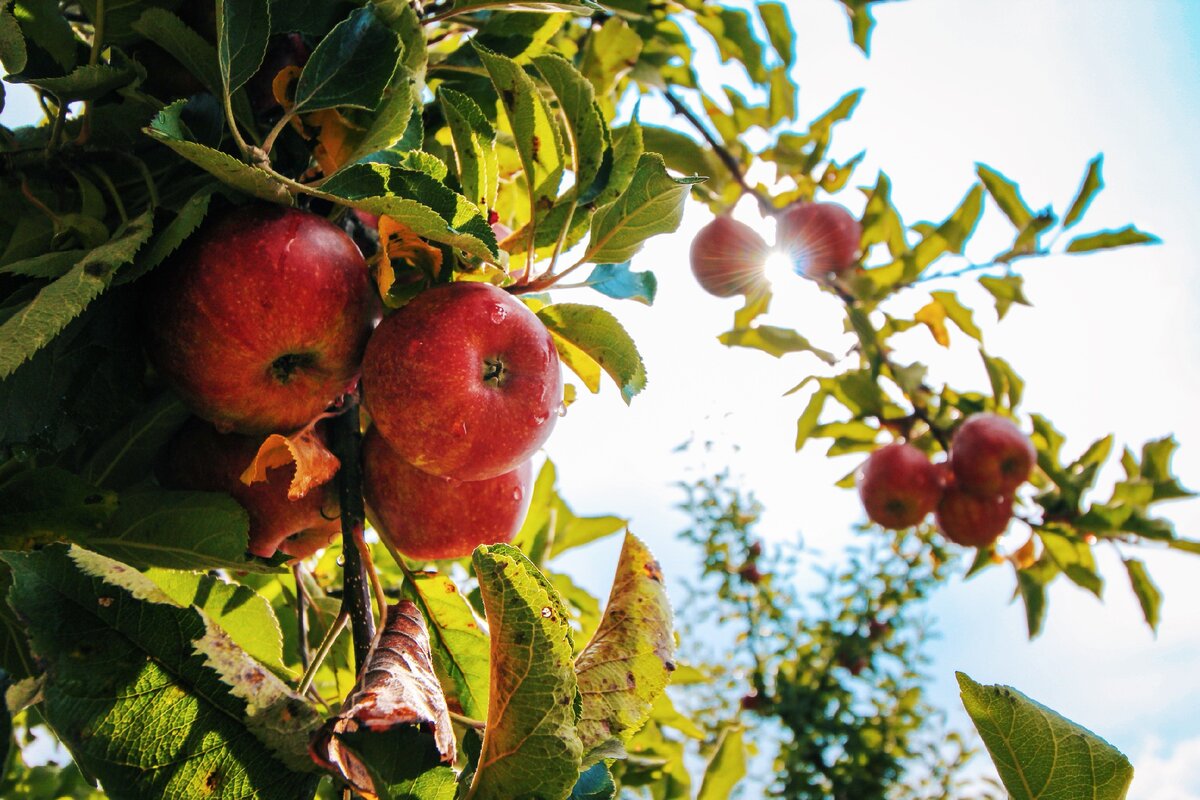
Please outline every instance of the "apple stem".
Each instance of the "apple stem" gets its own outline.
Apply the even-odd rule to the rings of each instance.
[[[356,398],[347,398],[344,412],[332,422],[332,450],[342,463],[338,473],[338,484],[343,542],[343,589],[341,613],[349,616],[352,629],[356,668],[361,670],[367,659],[375,634],[375,620],[371,607],[371,585],[359,545],[362,540],[365,523],[365,512],[363,500],[363,481],[360,455],[361,439],[358,402]]]

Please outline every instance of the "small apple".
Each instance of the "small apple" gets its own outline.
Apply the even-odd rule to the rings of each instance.
[[[295,464],[267,469],[266,480],[247,485],[240,480],[242,473],[253,460],[261,443],[259,438],[234,434],[223,434],[201,420],[193,418],[181,428],[169,444],[160,477],[163,484],[169,488],[228,493],[246,509],[250,519],[249,552],[269,559],[278,550],[297,559],[306,558],[328,544],[340,531],[336,495],[330,484],[313,489],[300,499],[291,501],[287,493],[295,470]]]
[[[717,297],[729,297],[748,293],[765,285],[764,267],[770,251],[768,245],[753,228],[726,215],[721,215],[703,227],[692,241],[690,252],[691,269],[697,281],[704,290]]]
[[[262,204],[237,208],[207,224],[150,276],[144,298],[145,337],[148,356],[159,372],[195,413],[224,430],[251,433],[292,431],[306,425],[348,390],[355,380],[364,348],[378,315],[379,302],[364,259],[350,237],[323,218],[300,210]]]
[[[943,534],[951,541],[964,546],[983,547],[991,544],[1006,530],[1012,515],[1013,499],[1012,495],[998,495],[990,497],[980,497],[967,492],[959,486],[950,486],[945,491],[936,509],[936,521]]]
[[[820,279],[831,275],[842,276],[857,265],[862,234],[861,224],[847,209],[835,203],[819,202],[802,202],[790,206],[777,217],[776,247],[789,257],[796,272],[814,279]]]
[[[380,434],[407,462],[428,473],[470,482],[507,473],[529,459],[551,434],[563,396],[563,382],[556,347],[546,327],[523,303],[491,284],[464,282],[433,286],[387,317],[369,340],[362,366],[363,400]]]
[[[432,475],[409,464],[404,457],[392,449],[376,429],[372,428],[365,437],[363,447],[364,496],[377,531],[399,552],[414,560],[436,560],[467,557],[480,544],[509,543],[521,528],[531,499],[532,466],[528,460],[509,472],[481,481],[464,481]]]
[[[753,585],[757,585],[761,583],[764,576],[754,563],[746,563],[741,566],[738,571],[738,575],[745,581]]]
[[[943,471],[939,466],[932,464],[923,452],[909,444],[893,443],[874,451],[860,469],[857,482],[860,498],[869,518],[885,528],[900,529],[916,525],[936,507],[943,489]]]
[[[957,484],[963,491],[987,498],[1012,493],[1029,477],[1036,460],[1036,452],[1028,437],[1010,420],[995,414],[985,413],[971,416],[957,430],[951,442],[950,462]]]

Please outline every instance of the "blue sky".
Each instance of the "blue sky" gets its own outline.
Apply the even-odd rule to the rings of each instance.
[[[1113,430],[1127,444],[1174,432],[1183,445],[1175,465],[1185,484],[1200,489],[1200,338],[1197,334],[1200,154],[1192,143],[1200,126],[1200,3],[1187,0],[914,0],[880,7],[871,60],[850,47],[843,14],[832,0],[789,0],[798,25],[800,118],[811,119],[852,88],[868,89],[854,119],[839,129],[834,155],[869,151],[853,185],[870,184],[881,167],[894,179],[894,200],[908,222],[945,217],[969,187],[979,160],[1018,180],[1030,205],[1066,207],[1090,157],[1103,152],[1107,187],[1094,204],[1084,230],[1134,223],[1163,237],[1164,245],[1080,259],[1047,259],[1022,266],[1033,308],[1013,310],[1002,326],[984,325],[990,351],[1009,359],[1029,381],[1024,409],[1046,414],[1068,435],[1068,453]],[[777,541],[801,536],[832,558],[850,541],[849,526],[862,517],[855,495],[831,485],[857,463],[854,457],[828,461],[818,446],[793,453],[794,424],[806,398],[780,395],[820,364],[802,355],[777,361],[757,352],[727,350],[715,342],[737,305],[709,297],[692,284],[685,255],[691,236],[708,215],[692,206],[679,233],[652,242],[633,264],[657,272],[661,290],[654,308],[609,302],[638,342],[649,368],[649,389],[627,409],[610,385],[573,405],[546,449],[558,464],[563,495],[582,513],[620,512],[658,552],[669,575],[690,571],[695,555],[673,540],[686,521],[675,510],[675,481],[698,474],[694,457],[670,452],[693,434],[724,444],[717,452],[768,506],[762,532]],[[1148,633],[1117,560],[1106,553],[1100,565],[1110,580],[1104,605],[1063,581],[1051,592],[1048,625],[1039,641],[1027,642],[1021,606],[1009,604],[1013,577],[1001,569],[969,582],[954,579],[931,603],[942,638],[932,643],[933,700],[965,728],[952,671],[964,670],[980,681],[1010,684],[1107,737],[1135,761],[1134,800],[1200,800],[1200,597],[1200,558],[1153,553],[1143,556],[1166,598],[1158,638]],[[798,328],[818,345],[837,352],[842,342],[839,305],[808,282],[780,281],[770,322]],[[983,387],[985,379],[967,342],[943,352],[914,332],[902,340],[906,356],[928,360],[937,378]],[[608,540],[566,558],[584,583],[603,596],[618,552]],[[990,208],[978,233],[979,256],[995,252],[1012,235],[996,210]],[[1169,509],[1181,533],[1200,539],[1200,501],[1183,501]],[[977,321],[993,322],[989,299],[967,283],[949,285],[978,308]],[[3,119],[10,125],[23,113],[21,95],[11,90]],[[849,190],[838,198],[859,211],[862,197]],[[665,122],[663,110],[646,103],[645,118]],[[705,76],[719,82],[727,77],[711,60]],[[739,217],[758,225],[755,211],[742,206]],[[911,311],[928,299],[916,292]]]

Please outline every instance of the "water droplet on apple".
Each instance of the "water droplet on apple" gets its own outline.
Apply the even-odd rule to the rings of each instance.
[[[544,424],[549,417],[549,413],[536,413],[530,417],[531,424],[536,427]]]
[[[565,402],[560,402],[556,410],[557,415],[561,418],[566,416],[568,408]]]
[[[522,488],[518,487],[513,488],[512,497],[515,502],[520,502],[523,496]]]
[[[345,560],[344,556],[338,555],[335,560],[337,567],[345,567]]]
[[[495,324],[501,324],[507,317],[508,313],[507,309],[498,304],[493,306],[490,315],[491,321]]]

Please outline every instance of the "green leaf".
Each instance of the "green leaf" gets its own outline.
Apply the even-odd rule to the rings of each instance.
[[[652,305],[656,294],[658,280],[652,271],[636,272],[631,270],[628,262],[621,264],[602,264],[595,267],[584,284],[609,297],[616,299],[630,299],[648,305]]]
[[[283,662],[282,635],[279,623],[269,602],[246,586],[228,583],[206,574],[152,568],[144,573],[163,592],[182,607],[193,606],[202,611],[206,617],[216,623],[240,647],[249,655],[278,675],[285,676],[289,673]]]
[[[597,210],[592,220],[591,237],[583,261],[597,263],[620,263],[628,261],[640,250],[645,241],[654,235],[673,232],[679,226],[689,187],[704,180],[698,177],[677,179],[668,174],[662,156],[655,154],[642,154],[629,186],[615,201]]]
[[[1033,212],[1021,197],[1018,186],[1000,173],[982,164],[977,164],[977,173],[989,193],[1003,212],[1018,231],[1023,231],[1033,219]]]
[[[188,140],[188,134],[180,118],[181,113],[186,101],[179,101],[161,110],[144,132],[150,137],[168,146],[178,154],[205,170],[226,184],[239,191],[267,201],[287,205],[291,205],[291,196],[287,189],[267,172],[245,163],[226,153]]]
[[[780,2],[758,2],[757,7],[758,13],[773,48],[782,61],[785,67],[791,67],[795,60],[795,33],[791,24],[786,6]]]
[[[77,264],[88,251],[80,249],[74,249],[65,251],[53,251],[10,263],[0,268],[0,274],[9,274],[51,280],[61,277]]]
[[[616,793],[616,787],[611,774],[605,763],[598,762],[581,773],[577,782],[567,800],[613,800]]]
[[[593,30],[588,40],[580,68],[601,98],[607,98],[618,80],[630,71],[637,62],[645,44],[644,40],[630,24],[616,15],[607,18],[601,27]]]
[[[488,73],[504,108],[530,191],[531,202],[535,205],[555,198],[565,169],[563,147],[559,125],[555,124],[552,110],[532,79],[513,59],[492,52],[472,39],[472,44]]]
[[[1095,197],[1104,187],[1104,182],[1102,176],[1103,154],[1097,156],[1089,162],[1087,171],[1077,194],[1064,218],[1062,228],[1065,230],[1075,225],[1082,217]]]
[[[912,280],[927,266],[946,252],[961,254],[967,241],[973,233],[982,215],[983,207],[983,188],[976,184],[968,193],[959,206],[950,216],[933,231],[924,237],[913,250],[913,275],[905,275],[906,280]]]
[[[27,623],[34,651],[48,663],[41,710],[82,768],[128,797],[184,797],[244,794],[250,786],[262,800],[312,797],[317,781],[307,754],[307,740],[319,720],[307,704],[251,658],[195,606],[181,607],[146,577],[119,563],[81,549],[54,546],[32,554],[5,553],[14,581],[8,600]]]
[[[697,800],[728,800],[733,790],[746,774],[746,753],[743,738],[743,729],[739,726],[728,726],[722,732],[715,750],[708,763]]]
[[[627,532],[612,587],[610,598],[599,626],[591,640],[578,657],[575,664],[583,710],[578,723],[578,732],[584,748],[584,764],[591,763],[616,744],[624,746],[645,723],[655,700],[664,690],[675,667],[672,615],[659,564],[641,541]]]
[[[825,389],[818,389],[812,396],[798,419],[795,446],[796,452],[800,451],[808,440],[812,436],[818,425],[820,416],[829,394]]]
[[[265,54],[271,31],[270,5],[268,0],[217,0],[216,14],[218,43],[218,62],[226,93],[231,95],[251,78],[259,69]]]
[[[581,198],[596,195],[602,186],[593,187],[595,183],[602,182],[602,167],[607,161],[611,168],[611,141],[607,127],[597,105],[592,85],[569,61],[556,53],[532,58],[533,64],[555,94],[571,135],[572,161],[575,177],[574,195]]]
[[[1016,274],[1010,274],[1002,277],[982,276],[978,282],[994,297],[997,315],[997,319],[1002,319],[1014,304],[1028,306],[1032,305],[1023,293],[1023,278]]]
[[[6,510],[0,518],[0,543],[3,549],[27,549],[32,546],[90,534],[104,526],[117,509],[119,499],[111,492],[99,492],[91,484],[60,468],[48,467],[19,472],[0,485],[0,506]]]
[[[347,167],[325,181],[321,191],[338,196],[356,208],[393,217],[413,230],[419,236],[460,248],[471,255],[487,260],[495,260],[498,252],[494,233],[479,209],[467,199],[425,173],[410,169],[396,168],[380,163],[360,163]]]
[[[222,70],[217,50],[198,33],[189,27],[177,16],[162,8],[152,7],[145,10],[137,21],[132,24],[134,30],[166,51],[178,61],[216,97],[220,98],[222,90]]]
[[[972,311],[960,303],[955,292],[947,291],[933,291],[931,296],[944,310],[947,317],[962,331],[978,341],[982,341],[982,333],[973,321]]]
[[[118,285],[138,279],[160,264],[170,255],[193,233],[197,230],[207,214],[212,194],[217,185],[209,185],[199,191],[185,202],[171,221],[161,228],[145,248],[138,253],[132,268],[123,270],[116,281]]]
[[[547,13],[567,12],[587,15],[603,8],[592,0],[515,0],[502,3],[505,11],[516,12]],[[465,13],[474,9],[489,10],[497,5],[493,0],[455,0],[452,8],[455,13]]]
[[[633,340],[612,314],[598,307],[580,304],[562,303],[547,306],[536,313],[553,335],[577,347],[597,362],[616,383],[626,404],[630,403],[633,397],[646,387],[646,373],[644,364]]]
[[[870,51],[870,40],[875,24],[871,4],[878,0],[841,0],[850,21],[853,42],[864,54],[869,55]]]
[[[455,771],[451,767],[440,764],[440,758],[432,736],[417,727],[407,727],[384,732],[374,732],[367,728],[338,736],[339,744],[361,760],[370,773],[373,785],[382,800],[454,800],[457,788]]]
[[[327,34],[313,51],[296,84],[293,110],[298,113],[306,113],[322,109],[345,106],[370,110],[377,107],[396,70],[401,53],[400,37],[379,19],[369,5],[354,11]]]
[[[104,64],[79,66],[65,76],[57,77],[14,79],[11,75],[6,79],[12,82],[25,83],[47,91],[64,103],[77,100],[94,100],[131,83],[138,75],[131,66],[115,66]]]
[[[10,0],[4,0],[0,5],[0,62],[9,74],[18,73],[25,69],[27,54],[24,35],[19,24],[9,8]]]
[[[1102,231],[1077,237],[1070,241],[1066,249],[1066,253],[1080,253],[1143,244],[1158,244],[1162,241],[1156,236],[1139,230],[1133,226],[1127,226],[1120,229]]]
[[[1103,589],[1103,582],[1098,573],[1091,547],[1079,537],[1057,532],[1046,526],[1038,532],[1048,555],[1065,575],[1076,584],[1101,597]]]
[[[763,84],[767,79],[762,46],[752,30],[749,13],[744,10],[712,5],[710,13],[701,13],[696,15],[696,22],[710,34],[718,47],[721,62],[726,63],[734,59],[742,64],[750,77],[755,83]]]
[[[109,287],[118,269],[132,260],[137,251],[149,238],[152,230],[152,211],[147,211],[121,225],[110,241],[93,249],[63,276],[42,288],[32,300],[0,325],[0,379],[6,378],[63,330],[65,326],[84,311],[91,302]]]
[[[613,163],[606,185],[596,200],[597,206],[603,206],[616,200],[630,185],[644,151],[644,140],[642,127],[638,121],[636,112],[628,125],[614,132]]]
[[[720,334],[717,340],[728,347],[741,347],[758,349],[780,359],[785,354],[796,352],[810,352],[826,364],[833,365],[838,361],[833,354],[815,347],[804,337],[794,330],[767,325],[760,325],[752,328],[736,329]]]
[[[1025,605],[1028,637],[1032,639],[1040,635],[1044,623],[1046,608],[1045,580],[1031,570],[1021,570],[1017,572],[1018,584],[1018,589]]]
[[[495,207],[499,176],[499,169],[495,146],[496,133],[477,103],[468,95],[443,87],[438,91],[438,98],[450,131],[458,167],[459,181],[465,196],[481,208],[490,209]]]
[[[962,673],[956,673],[964,705],[980,734],[999,772],[1002,782],[1014,800],[1034,800],[1038,798],[1089,798],[1093,800],[1124,800],[1133,776],[1133,768],[1126,757],[1100,737],[1009,687],[980,685]]]
[[[433,653],[433,664],[447,695],[456,699],[466,716],[476,719],[485,719],[489,705],[489,638],[481,629],[470,606],[451,579],[438,573],[416,573],[405,586],[406,594],[418,604],[429,623],[430,641]]]
[[[557,492],[556,484],[557,472],[553,462],[547,459],[543,464],[535,481],[529,509],[521,529],[513,540],[537,563],[554,558],[566,551],[623,530],[628,520],[610,515],[579,517]]]
[[[1155,633],[1160,617],[1160,611],[1162,600],[1161,592],[1153,582],[1143,562],[1136,559],[1123,559],[1134,592],[1137,597],[1147,623]]]
[[[515,797],[566,797],[578,778],[583,748],[576,730],[578,687],[573,667],[570,627],[566,611],[552,586],[518,550],[506,544],[477,547],[472,559],[490,628],[492,690],[486,730],[477,768],[466,800],[510,800]]]
[[[76,64],[78,40],[65,16],[61,13],[57,0],[20,0],[20,14],[15,14],[26,40],[44,49],[64,72],[70,71]]]

